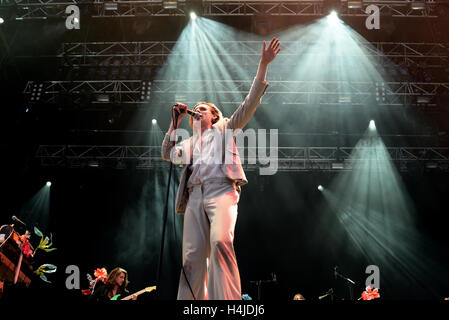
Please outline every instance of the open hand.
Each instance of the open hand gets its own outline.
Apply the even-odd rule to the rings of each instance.
[[[267,48],[266,42],[264,39],[262,51],[261,62],[264,63],[268,64],[274,60],[274,59],[281,49],[280,48],[280,43],[278,38],[272,38]]]

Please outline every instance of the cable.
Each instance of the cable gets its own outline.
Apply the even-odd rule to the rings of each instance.
[[[170,158],[170,166],[168,179],[167,188],[166,198],[163,217],[163,226],[160,252],[159,261],[157,272],[157,287],[160,282],[160,271],[162,268],[163,254],[165,234],[166,225],[168,212],[168,206],[170,191],[170,186],[173,167],[173,163]],[[187,276],[182,262],[181,266],[184,277],[189,287],[191,293],[194,300],[197,300],[194,294],[191,286]],[[173,123],[172,124],[174,131],[177,129],[177,126],[179,114],[175,113],[174,117],[172,112]],[[175,139],[174,143],[172,147],[176,146],[177,137],[175,133]],[[174,204],[173,211],[174,216],[176,210],[175,206]],[[175,230],[175,239],[177,238]],[[175,218],[173,223],[175,224]],[[176,226],[175,229],[176,231]]]

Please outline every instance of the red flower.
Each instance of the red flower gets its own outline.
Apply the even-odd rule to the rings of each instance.
[[[380,298],[380,293],[379,295],[378,290],[376,287],[373,291],[370,286],[367,286],[366,289],[367,290],[363,292],[361,296],[363,300],[371,300],[376,298]]]
[[[33,254],[33,252],[30,247],[30,244],[28,240],[25,240],[27,241],[23,244],[22,248],[22,252],[27,258]]]
[[[82,289],[82,294],[85,295],[91,295],[92,291],[91,293],[91,290],[87,289],[83,290]]]
[[[100,268],[102,269],[96,269],[94,272],[94,276],[97,278],[93,281],[97,282],[100,281],[105,282],[107,278],[107,270],[104,268]]]

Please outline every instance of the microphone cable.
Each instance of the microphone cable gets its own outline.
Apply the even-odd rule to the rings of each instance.
[[[174,182],[172,186],[173,196],[173,223],[175,236],[175,240],[178,238],[176,230],[176,202],[175,204],[176,198],[175,186]],[[182,254],[181,268],[182,272],[187,283],[190,291],[193,298],[193,300],[197,300],[195,296],[188,278],[184,268],[182,246],[181,248],[181,256]],[[175,113],[175,117],[172,116],[173,122],[173,126],[175,132],[177,128],[176,124],[179,116],[180,115]],[[177,138],[176,131],[175,134],[175,139],[174,143],[173,148],[176,146]],[[179,245],[179,241],[176,241],[178,243]],[[181,238],[181,242],[182,244],[182,240]],[[170,161],[172,160],[171,158]]]

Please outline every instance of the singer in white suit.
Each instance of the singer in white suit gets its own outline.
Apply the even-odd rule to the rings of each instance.
[[[274,37],[269,44],[263,43],[261,56],[257,72],[249,92],[245,99],[230,118],[224,118],[218,108],[213,103],[199,102],[194,109],[198,116],[189,120],[195,135],[178,144],[174,144],[176,134],[173,123],[177,120],[176,127],[187,114],[187,106],[178,102],[172,109],[172,122],[162,144],[162,159],[183,165],[175,205],[177,213],[184,214],[183,245],[182,249],[183,259],[177,299],[182,300],[194,299],[227,300],[241,300],[241,282],[234,247],[234,230],[237,218],[241,186],[247,183],[234,138],[226,139],[227,134],[243,128],[255,112],[268,85],[266,78],[268,67],[280,50],[280,41]]]

